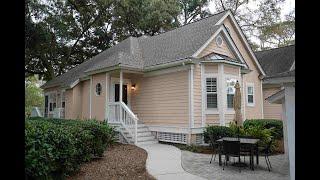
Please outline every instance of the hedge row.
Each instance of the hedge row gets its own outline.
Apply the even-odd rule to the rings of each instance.
[[[76,120],[54,119],[30,118],[25,121],[25,168],[27,179],[54,179],[65,176],[79,169],[81,164],[90,160],[95,157],[100,157],[109,145],[113,143],[114,139],[114,132],[112,128],[105,123],[94,120]]]

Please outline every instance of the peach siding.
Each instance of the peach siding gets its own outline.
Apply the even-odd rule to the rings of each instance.
[[[234,114],[225,114],[225,123],[228,127],[230,125],[228,124],[234,120]]]
[[[73,91],[72,89],[69,89],[65,91],[65,103],[66,101],[65,108],[65,118],[68,119],[72,119],[73,117]]]
[[[218,73],[218,66],[215,64],[206,64],[204,67],[205,74],[206,73]]]
[[[106,84],[105,85],[106,78],[106,74],[104,73],[99,73],[101,74],[96,74],[92,76],[92,95],[91,93],[92,101],[92,114],[91,118],[94,118],[100,120],[104,120],[105,118],[105,100],[106,88],[105,90]],[[102,87],[101,95],[97,96],[95,91],[96,90],[96,86],[99,82],[100,83]]]
[[[88,80],[81,82],[82,84],[82,119],[89,119],[90,115],[89,117],[89,109],[90,103],[89,105],[90,101],[89,99],[90,91],[90,80]]]
[[[203,57],[213,52],[220,54],[222,54],[228,56],[232,58],[234,58],[234,56],[232,52],[228,46],[223,36],[221,34],[220,36],[222,37],[223,41],[222,45],[220,46],[217,45],[215,39],[212,40],[212,42],[210,42],[208,46],[200,53],[199,57]],[[216,37],[218,37],[217,35]]]
[[[202,106],[202,100],[201,83],[201,66],[198,64],[197,63],[194,67],[194,93],[194,127],[200,127],[202,126],[201,122],[202,118],[202,112],[201,114]]]
[[[136,90],[131,94],[132,101],[131,105],[134,113],[137,114],[138,118],[148,125],[170,125],[184,127],[188,127],[189,123],[189,112],[188,71],[182,71],[180,72],[172,73],[160,75],[157,76],[132,79],[132,83],[136,83]]]
[[[220,124],[219,119],[219,114],[206,114],[206,125],[219,125]]]
[[[254,83],[254,99],[255,105],[256,106],[252,107],[246,105],[245,110],[245,115],[247,119],[257,118],[261,118],[263,117],[262,110],[263,102],[262,102],[261,85],[261,81],[258,77],[260,73],[259,72],[258,68],[254,61],[253,57],[250,55],[245,46],[244,42],[240,39],[240,35],[236,31],[236,27],[234,27],[231,23],[231,21],[228,16],[223,22],[225,26],[229,28],[230,32],[230,34],[237,47],[251,70],[253,70],[253,71],[243,76],[243,80],[245,85],[247,83],[245,82]],[[245,92],[242,93],[245,95],[247,95],[243,93]],[[245,88],[242,89],[245,90]]]
[[[282,105],[280,104],[271,104],[266,100],[264,100],[264,118],[269,119],[282,119]],[[264,90],[263,88],[264,99],[268,98],[268,97],[277,92],[281,89],[279,88],[265,88]]]
[[[224,72],[225,74],[229,74],[237,76],[239,76],[239,67],[237,67],[229,65],[224,65]]]

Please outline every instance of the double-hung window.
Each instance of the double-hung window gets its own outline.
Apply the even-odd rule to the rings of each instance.
[[[226,86],[227,92],[227,108],[233,108],[233,100],[235,92],[235,85],[237,80],[233,78],[227,78],[226,80],[227,88]]]
[[[217,108],[217,78],[212,77],[208,77],[207,79],[206,77],[206,101],[207,109]]]
[[[254,106],[254,84],[252,83],[248,83],[247,86],[247,105],[250,106]]]

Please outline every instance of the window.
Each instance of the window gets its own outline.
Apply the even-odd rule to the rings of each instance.
[[[97,83],[96,88],[96,94],[98,97],[101,93],[102,89],[102,87],[100,83]]]
[[[206,92],[207,104],[207,108],[217,108],[217,79],[215,78],[206,78]]]
[[[219,35],[216,39],[216,44],[219,46],[221,46],[223,42],[221,35],[220,37]]]
[[[226,85],[227,91],[227,108],[233,108],[233,99],[235,92],[235,87],[234,87],[237,81],[236,79],[232,78],[228,78],[226,79],[227,87]]]
[[[247,102],[248,106],[254,106],[254,85],[250,83],[251,84],[247,84]]]
[[[62,108],[65,108],[65,102],[62,102]]]

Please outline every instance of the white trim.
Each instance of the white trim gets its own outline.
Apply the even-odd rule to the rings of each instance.
[[[166,69],[155,70],[153,71],[147,72],[143,74],[143,77],[148,77],[160,75],[171,73],[173,73],[187,70],[191,67],[187,65],[181,65],[183,66],[170,67]]]
[[[266,75],[258,61],[250,46],[241,29],[231,12],[230,10],[214,25],[221,25],[225,19],[226,19],[229,15],[231,19],[237,30],[245,44],[247,49],[248,49],[255,62],[258,67],[258,68],[262,74],[263,75],[265,76]]]
[[[205,99],[205,95],[203,90],[205,86],[204,83],[204,64],[202,63],[200,63],[200,72],[201,88],[201,97],[202,95],[201,100],[201,123],[202,127],[205,127],[206,121],[206,117],[205,112],[206,108],[204,100]]]
[[[90,85],[89,94],[90,92],[89,97],[89,119],[93,118],[92,117],[92,85],[93,81],[92,83],[93,79],[92,81],[92,76],[90,76]]]
[[[224,101],[224,97],[226,93],[225,92],[225,87],[224,68],[224,64],[219,64],[218,67],[218,86],[219,84],[218,93],[218,106],[219,114],[220,124],[221,126],[225,126],[225,116],[224,109],[226,102]]]
[[[222,46],[224,42],[221,36],[219,34],[215,39],[215,41],[218,47],[221,47]],[[218,39],[221,39],[221,44],[218,43]]]
[[[223,63],[233,65],[239,66],[246,67],[244,64],[236,63],[237,62],[232,62],[224,60],[216,60],[212,61],[206,60],[205,61],[201,61],[201,63]]]
[[[264,100],[263,96],[264,98],[262,84],[262,80],[260,80],[260,85],[261,93],[260,91],[261,95],[261,104],[260,102],[261,105],[262,119],[264,119]]]
[[[163,124],[159,125],[148,125],[146,124],[150,131],[160,132],[177,133],[190,134],[188,133],[195,134],[203,133],[204,128],[202,127],[197,128],[193,128],[177,126],[172,126]],[[191,132],[190,130],[191,128]]]
[[[189,127],[192,128],[194,127],[194,65],[191,65],[191,67],[189,71],[189,105],[190,107],[189,106],[190,113],[189,111],[190,115],[190,123]]]
[[[76,86],[80,81],[80,79],[78,79],[70,85],[70,88],[72,88]]]
[[[203,77],[202,82],[203,84],[202,89],[202,93],[204,97],[202,100],[202,106],[204,106],[203,114],[218,114],[219,112],[219,86],[219,75],[216,73],[203,73]],[[216,78],[216,82],[217,90],[216,92],[217,96],[217,108],[207,108],[207,99],[206,82],[206,78]]]
[[[110,77],[110,83],[109,90],[110,88],[109,98],[109,102],[114,102],[115,96],[114,91],[115,93],[115,84],[119,84],[120,86],[120,78]],[[128,79],[123,78],[123,85],[127,85],[127,103],[128,103],[127,105],[130,109],[131,107],[131,81],[132,80]]]
[[[295,69],[295,60],[292,65],[293,66],[291,66],[289,71],[291,71]]]
[[[233,108],[228,108],[227,97],[227,85],[226,87],[227,82],[227,78],[236,79],[236,81],[240,82],[240,77],[238,75],[226,74],[225,73],[224,81],[226,89],[224,93],[225,93],[226,102],[224,107],[225,111],[225,114],[235,114],[235,112]]]
[[[110,77],[109,73],[106,73],[105,89],[105,120],[107,120],[109,116],[109,109],[108,105],[109,101],[109,93],[110,95],[109,91],[110,87],[109,89]]]
[[[209,45],[220,32],[223,32],[224,37],[225,37],[228,42],[227,42],[232,48],[232,50],[241,61],[242,63],[246,64],[242,56],[238,49],[232,40],[229,34],[224,26],[221,26],[202,46],[192,55],[193,58],[197,58],[202,51]],[[244,66],[247,67],[246,65]]]
[[[255,105],[255,90],[254,83],[251,83],[247,82],[246,85],[246,105],[250,107],[254,107]],[[253,95],[252,93],[253,97],[253,103],[249,103],[248,100],[248,94],[249,96],[248,91],[248,87],[252,87],[253,89]]]
[[[246,90],[244,89],[246,89],[244,81],[244,76],[245,75],[241,74],[242,87],[242,91],[243,97],[242,95],[243,99],[242,97],[243,105],[243,121],[246,120],[246,92],[245,94]]]

